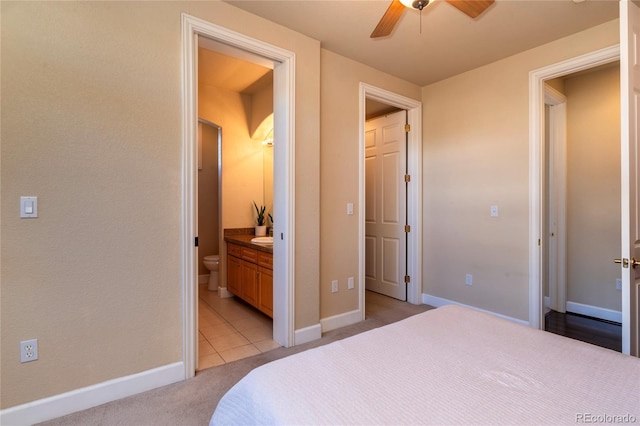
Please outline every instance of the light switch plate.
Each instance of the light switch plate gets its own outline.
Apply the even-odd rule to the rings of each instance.
[[[354,213],[354,204],[352,203],[347,203],[347,215],[353,215]]]
[[[20,218],[38,218],[37,197],[33,196],[20,196]]]

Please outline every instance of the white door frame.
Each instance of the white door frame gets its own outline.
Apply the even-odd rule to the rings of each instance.
[[[529,199],[530,203],[529,216],[529,323],[531,327],[541,329],[544,325],[544,296],[541,278],[542,260],[542,244],[547,244],[547,239],[542,235],[544,214],[543,210],[545,193],[544,189],[545,161],[544,126],[544,81],[615,61],[620,60],[620,45],[615,45],[529,72],[529,79]]]
[[[183,104],[182,121],[182,239],[183,351],[182,355],[186,379],[195,376],[197,349],[197,297],[198,285],[197,251],[194,245],[197,228],[197,116],[198,85],[197,62],[198,36],[203,36],[226,45],[264,57],[274,62],[274,133],[279,140],[274,149],[274,193],[274,215],[279,218],[274,234],[274,306],[273,337],[278,344],[287,347],[294,343],[294,267],[295,217],[294,213],[295,175],[295,53],[280,48],[183,13],[182,18],[182,100]]]
[[[402,109],[407,110],[407,120],[412,129],[408,135],[408,142],[407,155],[408,169],[411,180],[408,191],[407,210],[409,223],[411,230],[407,235],[407,253],[408,274],[411,278],[407,290],[407,302],[414,304],[422,304],[422,278],[422,153],[422,102],[364,83],[360,83],[359,88],[359,205],[358,231],[359,241],[358,256],[359,274],[359,308],[362,319],[365,319],[364,299],[365,295],[365,191],[365,138],[366,100],[370,99]]]
[[[548,149],[549,167],[547,173],[549,180],[549,192],[545,198],[549,202],[546,209],[549,213],[548,234],[548,276],[550,308],[555,311],[564,313],[566,309],[567,288],[566,277],[566,250],[567,238],[566,215],[566,148],[566,96],[549,86],[545,84],[545,104],[550,106],[549,111],[549,122],[546,127],[549,131]]]

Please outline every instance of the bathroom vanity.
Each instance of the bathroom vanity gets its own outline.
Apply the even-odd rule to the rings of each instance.
[[[257,244],[250,242],[254,235],[228,235],[224,237],[227,244],[227,290],[256,308],[270,317],[273,317],[273,245]]]

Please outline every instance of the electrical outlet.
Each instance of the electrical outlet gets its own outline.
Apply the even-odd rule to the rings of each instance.
[[[348,277],[347,284],[348,282],[348,289],[354,289],[354,277]]]
[[[622,282],[621,278],[617,278],[619,279],[616,279],[616,290],[617,290],[621,291],[622,289]]]
[[[473,283],[473,278],[472,274],[466,274],[465,279],[465,284],[471,286]]]
[[[38,344],[37,339],[33,339],[29,340],[20,342],[20,359],[21,363],[23,363],[38,360]]]
[[[499,215],[499,210],[498,205],[491,205],[490,208],[490,216],[493,217],[498,217]]]
[[[338,291],[338,280],[332,280],[332,292],[334,293]]]

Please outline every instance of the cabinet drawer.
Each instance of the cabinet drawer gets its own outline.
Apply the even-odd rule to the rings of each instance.
[[[257,263],[257,252],[256,250],[244,247],[241,247],[242,254],[241,255],[242,259],[253,263]]]
[[[258,258],[257,263],[261,266],[266,268],[273,269],[273,255],[269,253],[262,252],[258,252],[257,254]]]
[[[230,255],[237,257],[242,257],[242,247],[238,245],[228,243],[227,248],[227,253]]]

